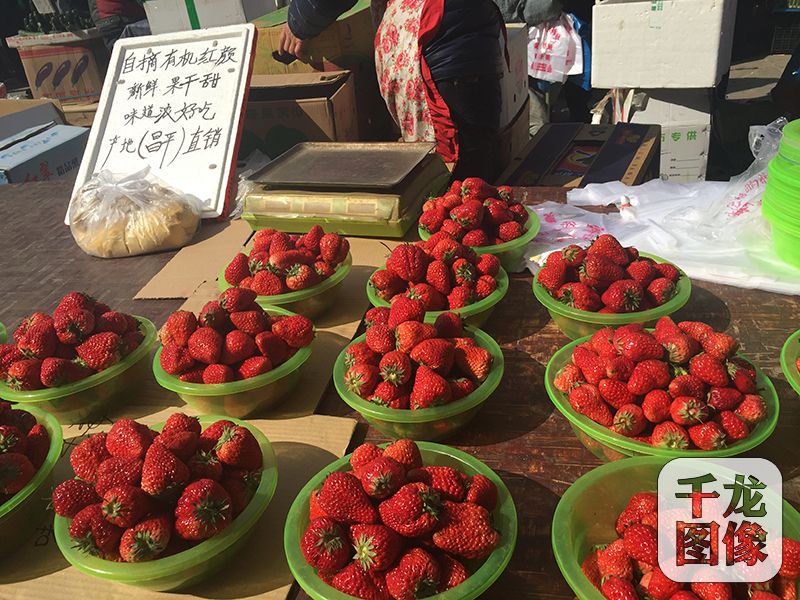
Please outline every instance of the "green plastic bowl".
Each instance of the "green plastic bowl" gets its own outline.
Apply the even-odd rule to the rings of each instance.
[[[553,515],[551,540],[554,556],[564,578],[580,600],[603,600],[603,597],[584,575],[579,566],[594,546],[608,543],[618,538],[615,528],[616,518],[625,507],[633,494],[644,491],[656,491],[658,476],[662,468],[670,460],[662,457],[637,457],[628,460],[602,465],[585,474],[569,487],[560,500]],[[795,539],[800,539],[800,516],[788,502],[783,501],[783,535]]]
[[[800,372],[795,364],[800,354],[800,329],[788,338],[783,346],[781,353],[781,363],[782,369],[788,381],[794,390],[800,395]]]
[[[669,315],[677,311],[687,303],[691,294],[691,281],[682,271],[676,286],[677,290],[676,294],[672,299],[660,306],[648,310],[628,313],[612,314],[606,314],[581,310],[571,307],[556,300],[534,277],[532,286],[535,297],[548,311],[551,317],[566,336],[573,340],[584,336],[591,335],[597,331],[609,326],[616,327],[630,323],[642,323],[646,325],[654,325],[659,318]],[[669,262],[651,254],[640,253],[642,257],[647,257],[663,263]]]
[[[442,311],[429,311],[425,313],[425,321],[431,323],[435,321],[438,316],[444,312],[451,312],[459,314],[466,324],[476,327],[480,327],[488,320],[496,304],[500,302],[508,292],[509,280],[505,269],[501,268],[496,277],[497,288],[493,293],[477,302],[461,308]],[[368,298],[371,304],[376,307],[391,307],[389,302],[380,298],[371,283],[371,278],[367,281],[366,289]]]
[[[467,327],[467,332],[474,337],[479,345],[489,351],[493,358],[493,365],[488,377],[477,389],[463,398],[442,406],[416,410],[388,408],[368,401],[348,390],[344,383],[346,347],[339,355],[334,366],[333,379],[337,391],[344,402],[363,416],[369,424],[388,437],[396,439],[407,438],[418,440],[439,440],[452,435],[467,425],[498,386],[502,378],[504,370],[504,358],[500,347],[492,337],[478,329]],[[352,341],[351,345],[365,341],[365,334]]]
[[[770,205],[762,202],[762,213],[766,220],[770,223],[771,227],[773,246],[778,257],[791,266],[800,268],[800,222],[794,224],[784,216],[779,216],[779,214],[771,209]]]
[[[153,373],[157,382],[166,389],[176,393],[184,402],[203,414],[215,414],[238,418],[245,418],[275,406],[285,399],[300,379],[300,367],[307,361],[311,354],[311,347],[301,348],[285,362],[265,374],[250,378],[221,384],[198,384],[185,382],[176,377],[165,372],[160,364],[160,357],[163,347],[155,353],[152,365]],[[294,316],[293,312],[277,307],[268,307],[264,309],[271,315]]]
[[[506,568],[512,556],[517,538],[517,516],[514,502],[508,489],[496,473],[473,456],[447,446],[426,442],[417,442],[425,465],[452,466],[469,475],[481,474],[492,480],[498,490],[498,504],[493,513],[493,525],[501,535],[500,544],[482,564],[470,565],[472,574],[464,583],[446,592],[430,596],[431,600],[475,600],[493,584]],[[306,562],[300,549],[299,542],[308,524],[310,493],[321,486],[329,473],[336,471],[350,471],[349,454],[324,468],[300,491],[289,511],[284,532],[284,549],[290,569],[301,588],[314,600],[352,600],[352,596],[344,594],[325,584],[317,575],[314,569]]]
[[[474,251],[479,255],[484,254],[493,254],[498,256],[502,266],[507,272],[514,273],[522,272],[524,268],[523,259],[527,245],[539,232],[541,224],[537,215],[531,208],[525,207],[529,215],[528,219],[525,224],[526,230],[519,238],[500,244],[484,246],[473,246]],[[432,235],[418,226],[418,234],[422,240],[426,240]]]
[[[112,562],[82,552],[74,547],[69,534],[70,519],[56,515],[54,522],[54,531],[56,542],[65,559],[78,570],[88,575],[101,579],[157,591],[172,591],[193,585],[205,579],[223,567],[245,544],[254,527],[270,503],[276,488],[278,476],[275,454],[269,441],[261,431],[243,421],[231,419],[237,424],[248,428],[258,440],[263,456],[264,464],[260,482],[252,499],[243,512],[221,533],[187,550],[168,557],[146,562],[136,563]],[[200,423],[205,426],[227,417],[221,416],[200,416]],[[159,424],[153,428],[159,431],[164,424]]]
[[[27,406],[35,406],[52,414],[63,424],[76,424],[89,422],[91,418],[105,416],[108,408],[135,398],[143,381],[149,377],[149,355],[157,337],[157,332],[152,322],[142,316],[135,316],[145,337],[140,346],[123,360],[107,369],[76,382],[59,387],[29,391],[17,391],[0,382],[0,398]]]
[[[6,327],[2,324],[4,323],[0,323],[0,344],[2,344],[6,342],[7,338],[7,332]]]
[[[337,268],[333,275],[316,285],[306,289],[272,296],[258,296],[256,302],[265,309],[272,306],[278,306],[294,313],[302,315],[312,319],[322,314],[332,306],[338,297],[342,282],[350,271],[352,266],[352,256],[348,253],[347,257]],[[224,268],[218,276],[218,287],[221,292],[233,286],[224,279]]]
[[[62,426],[54,416],[36,407],[13,406],[14,408],[30,412],[47,431],[50,438],[50,447],[44,462],[31,481],[16,494],[0,506],[0,557],[9,555],[32,537],[37,529],[45,520],[49,497],[53,482],[53,470],[61,455],[63,444]]]
[[[554,384],[554,380],[560,369],[571,361],[572,352],[576,346],[591,339],[587,336],[564,346],[555,353],[548,363],[545,374],[545,384],[549,397],[558,410],[568,419],[573,430],[586,448],[601,460],[612,461],[631,456],[646,455],[674,458],[710,458],[731,457],[752,449],[766,440],[773,432],[777,424],[779,416],[779,399],[773,384],[763,371],[754,364],[757,374],[756,383],[766,404],[768,413],[767,419],[756,425],[748,437],[725,448],[710,451],[696,450],[683,450],[655,447],[618,434],[575,411],[569,403],[568,396],[557,389]]]
[[[800,119],[789,123],[783,128],[781,142],[779,148],[779,155],[787,160],[800,165]]]

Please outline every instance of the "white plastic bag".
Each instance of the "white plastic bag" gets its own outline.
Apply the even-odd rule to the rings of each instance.
[[[528,59],[529,67],[528,72],[531,77],[546,81],[563,83],[569,75],[583,73],[583,57],[582,42],[580,36],[575,29],[570,16],[562,13],[559,19],[545,22],[529,28]]]
[[[121,178],[109,171],[101,171],[84,184],[72,200],[69,213],[71,231],[76,242],[83,251],[93,256],[108,258],[131,256],[179,248],[188,243],[196,233],[201,223],[202,203],[196,197],[181,193],[168,186],[150,172],[149,167],[136,173]]]

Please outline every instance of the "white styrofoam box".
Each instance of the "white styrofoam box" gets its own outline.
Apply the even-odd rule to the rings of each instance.
[[[647,97],[645,109],[634,112],[630,121],[636,123],[661,125],[661,149],[660,174],[662,179],[674,182],[687,182],[705,179],[711,128],[711,91],[707,89],[683,89],[677,90],[651,89],[642,91]]]
[[[502,93],[502,103],[500,123],[500,127],[504,128],[512,122],[528,98],[527,46],[528,40],[528,28],[526,24],[507,24],[507,46],[510,69],[505,72],[501,81]]]
[[[206,28],[246,23],[271,12],[277,9],[279,0],[195,0],[194,4],[201,27]],[[189,19],[185,0],[145,0],[144,6],[152,34],[170,33],[192,29]]]
[[[592,87],[599,88],[706,88],[715,86],[729,69],[733,38],[736,7],[736,0],[607,0],[594,5],[592,28]]]

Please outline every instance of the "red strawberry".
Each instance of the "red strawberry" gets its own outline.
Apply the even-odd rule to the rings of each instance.
[[[611,358],[605,358],[604,363],[606,378],[613,379],[624,382],[627,382],[632,374],[636,364],[631,360],[625,357],[618,356]]]
[[[393,301],[390,310],[387,326],[392,329],[396,328],[400,324],[407,321],[422,321],[425,313],[425,307],[421,300],[401,296],[397,296]]]
[[[646,428],[647,422],[645,418],[641,407],[636,404],[626,404],[619,408],[614,417],[613,424],[614,431],[622,435],[629,437],[634,437],[639,435]]]
[[[383,574],[364,570],[357,562],[352,562],[332,577],[329,581],[329,585],[341,592],[350,596],[367,600],[387,600],[391,598],[386,588],[386,583]],[[319,576],[323,576],[320,571]]]
[[[150,510],[150,499],[140,488],[129,485],[125,485],[111,488],[103,494],[102,509],[104,516],[108,522],[123,528],[130,528],[140,521]]]
[[[187,346],[190,354],[193,359],[206,364],[214,364],[219,362],[223,350],[224,338],[218,331],[209,326],[205,326],[197,329],[192,333],[188,340]]]
[[[623,539],[617,539],[606,547],[598,552],[598,568],[601,575],[604,579],[610,577],[617,577],[627,581],[633,579],[633,567],[629,556],[626,551]]]
[[[491,245],[492,241],[483,229],[473,229],[465,233],[461,240],[464,245],[472,247],[478,247]]]
[[[167,419],[161,431],[162,434],[177,432],[190,432],[195,433],[199,436],[201,432],[201,426],[197,417],[194,416],[190,416],[180,412],[177,412],[170,415]]]
[[[412,409],[421,409],[446,404],[451,401],[452,394],[448,382],[434,371],[424,365],[420,365],[417,370],[414,380],[410,401]]]
[[[669,579],[656,565],[654,568],[646,573],[641,579],[639,584],[646,592],[648,596],[654,600],[672,600],[682,587],[682,584]]]
[[[449,309],[456,309],[465,307],[475,302],[475,298],[476,296],[474,291],[468,287],[464,286],[455,286],[451,291],[447,298],[448,298]]]
[[[249,470],[261,469],[263,462],[263,457],[259,443],[250,430],[246,427],[233,425],[224,427],[215,447],[217,456],[224,465],[238,469]]]
[[[424,365],[435,371],[441,375],[447,375],[454,364],[455,358],[454,346],[450,341],[438,338],[422,341],[413,348],[409,356],[413,361],[420,365]]]
[[[138,486],[141,481],[143,460],[134,460],[130,461],[118,458],[110,457],[100,463],[96,470],[96,477],[95,490],[99,495],[103,495],[108,490],[114,487],[122,485],[127,485]]]
[[[94,332],[112,332],[122,336],[130,330],[132,326],[132,317],[123,313],[109,310],[96,317]],[[138,327],[137,324],[132,327]]]
[[[172,313],[169,317],[160,331],[160,338],[163,345],[174,344],[181,346],[186,346],[190,337],[198,327],[198,320],[192,312],[180,310]]]
[[[143,458],[153,439],[152,434],[148,428],[130,419],[118,419],[107,433],[106,442],[106,447],[110,455],[125,460],[132,460]]]
[[[764,400],[758,394],[749,394],[744,397],[742,401],[736,409],[734,413],[752,427],[766,418],[767,414],[767,409]]]
[[[638,596],[634,587],[631,582],[613,575],[603,579],[601,585],[601,592],[604,598],[608,600],[638,600]]]
[[[690,583],[691,591],[703,600],[733,600],[733,590],[729,583],[698,582],[698,583]]]
[[[380,524],[357,524],[350,527],[350,534],[355,552],[354,560],[366,571],[373,571],[377,572],[384,571],[392,566],[404,545],[403,539],[394,531]]]
[[[350,245],[347,239],[336,233],[327,233],[320,238],[319,245],[320,256],[323,260],[337,264],[343,262],[349,253]]]
[[[602,401],[597,387],[590,384],[583,384],[571,390],[569,396],[569,402],[571,407],[577,412],[604,426],[609,427],[613,424],[613,417],[611,412],[607,405]]]
[[[587,250],[587,256],[594,256],[599,255],[607,258],[616,264],[624,266],[629,262],[627,253],[617,239],[613,236],[609,234],[602,234],[594,240]]]
[[[638,363],[634,368],[632,373],[627,383],[627,387],[630,392],[636,395],[643,395],[655,389],[662,389],[667,387],[671,379],[669,367],[665,362],[657,360],[649,359]]]
[[[657,389],[649,392],[644,398],[641,405],[645,418],[651,423],[657,424],[663,422],[671,417],[670,410],[672,402],[672,398],[665,390]]]
[[[50,315],[40,312],[35,312],[21,321],[16,330],[15,330],[12,338],[15,346],[23,339],[29,328],[30,328],[38,324],[52,324],[54,321]],[[79,306],[69,307],[69,310],[78,310],[83,308]],[[85,309],[93,313],[92,307]]]
[[[405,439],[399,439],[388,446],[383,450],[383,455],[392,458],[399,463],[405,466],[407,470],[418,468],[422,466],[422,461],[420,452],[416,444],[413,440]]]
[[[152,516],[141,521],[131,528],[127,529],[122,535],[119,548],[120,556],[125,562],[142,562],[154,559],[164,553],[168,546],[171,538],[172,524],[169,518],[165,516]]]
[[[594,288],[605,289],[614,281],[622,280],[625,276],[625,272],[622,267],[605,256],[589,254],[579,268],[579,280]]]
[[[265,374],[272,370],[272,365],[268,357],[262,356],[253,356],[243,361],[237,371],[240,378],[246,379]]]
[[[604,401],[616,409],[621,409],[623,406],[636,404],[637,400],[636,396],[629,391],[626,384],[621,381],[610,379],[601,379],[597,385],[600,395]],[[631,435],[639,435],[637,433]]]
[[[204,305],[198,317],[198,325],[202,327],[211,327],[222,332],[227,331],[231,325],[228,315],[221,306],[218,301],[210,301]],[[183,345],[188,344],[188,338],[191,334],[189,332]]]
[[[432,286],[426,283],[418,283],[409,287],[405,295],[409,298],[421,301],[426,311],[441,310],[446,307],[446,300],[444,295],[439,292]]]
[[[363,398],[366,398],[373,393],[380,380],[380,372],[378,367],[374,365],[361,363],[353,366],[345,373],[344,382],[347,389]]]
[[[0,380],[6,380],[8,369],[10,365],[25,358],[15,344],[0,344]]]
[[[800,578],[800,541],[795,540],[784,536],[782,539],[782,548],[783,560],[779,572],[779,576],[790,579],[796,579]]]
[[[226,334],[223,342],[222,351],[217,362],[228,365],[232,365],[240,362],[256,354],[257,348],[253,337],[242,331],[234,330]]]
[[[441,574],[438,563],[429,553],[420,548],[413,548],[403,554],[396,566],[388,571],[386,575],[386,582],[387,588],[392,598],[403,600],[410,600],[434,595],[439,587]]]
[[[27,434],[25,444],[27,448],[26,453],[33,466],[38,470],[44,462],[50,450],[50,437],[45,427],[40,424],[35,424]]]
[[[673,421],[679,425],[688,426],[705,422],[708,418],[709,414],[708,407],[704,402],[691,397],[678,397],[672,403],[670,407],[670,414]]]
[[[402,323],[395,328],[396,345],[396,349],[402,352],[408,353],[418,344],[424,340],[436,337],[437,333],[436,329],[434,325],[413,321],[407,321]]]
[[[231,498],[232,517],[235,518],[244,511],[254,496],[260,484],[261,478],[261,470],[256,470],[250,471],[239,469],[226,469],[219,480],[220,484],[228,493]]]
[[[282,279],[275,274],[266,270],[255,272],[248,287],[259,296],[266,296],[279,295],[285,293],[287,289]]]
[[[566,282],[567,275],[566,266],[561,262],[556,264],[548,265],[539,270],[536,277],[537,283],[547,289],[551,294],[555,294]]]
[[[558,371],[554,379],[554,386],[563,393],[568,393],[572,388],[576,387],[582,383],[584,383],[583,376],[580,369],[575,365],[570,362]]]
[[[377,511],[372,505],[362,486],[361,482],[352,473],[338,472],[333,472],[326,479],[317,497],[320,508],[335,521],[342,523],[360,523],[367,524],[377,522]]]
[[[479,256],[476,265],[476,270],[479,275],[488,275],[494,277],[498,274],[501,266],[499,258],[495,255],[489,254],[484,254]]]
[[[322,571],[338,571],[347,564],[350,558],[349,540],[346,531],[336,522],[328,518],[319,518],[310,522],[300,541],[300,547],[304,557],[310,566]]]
[[[87,482],[77,479],[68,479],[59,484],[53,491],[51,498],[51,504],[55,513],[63,517],[72,518],[86,506],[100,502],[100,498],[95,491],[94,487]]]
[[[415,245],[409,244],[401,244],[392,251],[386,262],[386,269],[392,272],[404,281],[411,282],[419,282],[424,280],[429,258],[423,249]]]
[[[228,313],[239,312],[247,309],[256,299],[257,295],[255,291],[239,288],[229,288],[221,293],[219,297],[220,306]]]
[[[354,450],[349,461],[354,471],[358,475],[357,471],[377,458],[383,456],[383,450],[372,443],[363,443]]]
[[[440,572],[440,579],[437,591],[441,593],[459,585],[468,579],[470,574],[466,567],[461,563],[448,555],[444,553],[437,553],[435,557],[439,566]]]
[[[682,333],[663,335],[659,340],[666,350],[671,363],[679,365],[688,363],[690,359],[700,351],[700,346],[694,339]]]
[[[186,347],[178,345],[174,343],[168,343],[162,348],[159,359],[160,367],[167,373],[171,375],[179,375],[191,370],[195,367],[195,361]]]
[[[739,349],[739,344],[737,340],[731,336],[723,333],[712,332],[702,340],[702,346],[704,351],[711,356],[720,360],[724,360],[733,357]]]
[[[713,387],[709,390],[707,401],[709,405],[718,411],[729,411],[734,409],[740,404],[744,397],[743,394],[734,388]]]
[[[439,496],[435,491],[425,484],[419,482],[406,484],[391,497],[379,504],[378,511],[384,524],[398,533],[406,537],[420,537],[431,533],[439,523],[439,516],[442,509]]]
[[[91,483],[95,482],[97,474],[98,466],[110,456],[106,448],[106,433],[99,433],[90,436],[79,443],[72,451],[70,455],[70,464],[76,476]]]
[[[624,548],[628,556],[633,560],[639,561],[651,566],[658,566],[658,543],[656,530],[649,526],[641,524],[634,524],[626,529],[623,535]]]
[[[441,294],[449,294],[452,288],[450,276],[451,274],[450,268],[444,261],[434,260],[428,264],[426,271],[425,281]]]
[[[367,364],[378,365],[381,360],[381,355],[369,348],[365,341],[349,345],[345,352],[344,364],[347,369],[357,364]]]
[[[408,471],[408,479],[412,482],[422,482],[429,486],[440,495],[442,499],[456,502],[463,501],[466,495],[466,489],[464,480],[460,472],[452,467],[442,466],[425,466]]]
[[[479,300],[487,297],[493,293],[497,288],[497,283],[494,277],[486,275],[481,275],[478,279],[475,285],[475,293]]]
[[[302,348],[310,345],[313,340],[315,335],[314,326],[310,319],[301,315],[294,315],[292,316],[283,317],[272,324],[272,332],[282,339],[290,348]]]
[[[611,309],[617,312],[634,312],[640,310],[644,293],[641,285],[637,281],[627,279],[612,282],[601,297],[602,303]]]
[[[713,328],[705,323],[685,321],[678,323],[678,326],[682,331],[697,341],[701,343],[706,337],[714,332]]]
[[[631,262],[627,267],[626,272],[634,281],[637,281],[645,290],[653,280],[660,276],[654,267],[652,262],[645,260],[639,260]]]
[[[76,514],[69,527],[69,533],[74,542],[76,548],[91,555],[107,559],[113,559],[117,557],[120,539],[125,530],[110,523],[104,519],[102,508],[100,502],[86,507]]]
[[[494,510],[496,506],[498,498],[498,491],[496,485],[484,475],[477,474],[469,478],[467,485],[466,501],[482,506],[490,512]]]
[[[78,309],[61,311],[55,315],[53,319],[53,324],[57,338],[61,343],[74,345],[80,343],[94,331],[95,325],[95,318],[94,313],[86,310]]]
[[[751,394],[756,393],[757,389],[755,376],[750,373],[748,368],[740,366],[740,365],[732,361],[727,361],[726,366],[734,387],[743,394]]]
[[[365,340],[367,346],[371,351],[377,355],[383,355],[390,352],[394,349],[396,342],[394,331],[388,325],[376,324],[368,329],[366,333]]]
[[[251,336],[255,336],[268,328],[269,322],[267,314],[262,310],[250,310],[246,311],[230,313],[229,317],[233,325],[239,330]]]
[[[373,307],[366,312],[364,319],[366,327],[368,328],[376,324],[388,324],[389,308],[385,307]]]
[[[657,511],[657,497],[654,493],[648,492],[639,492],[632,496],[625,508],[619,516],[616,523],[616,531],[621,537],[625,530],[633,524],[640,523],[645,516]]]
[[[688,434],[693,443],[699,448],[703,450],[714,450],[726,447],[726,435],[723,429],[715,422],[710,421],[705,423],[694,425],[688,428]]]
[[[566,283],[558,289],[555,295],[556,299],[565,304],[579,310],[589,311],[593,312],[599,310],[602,305],[600,296],[591,288],[585,284],[581,283]]]
[[[672,280],[661,277],[652,281],[646,288],[646,297],[654,306],[659,306],[667,302],[674,297],[677,292],[677,288]]]
[[[720,426],[724,432],[728,440],[732,442],[738,441],[744,439],[749,436],[750,430],[746,422],[733,412],[728,410],[719,413],[714,419]]]
[[[240,252],[233,258],[224,271],[224,278],[227,283],[233,286],[237,286],[244,278],[250,276],[251,272],[248,260],[248,256]]]
[[[583,561],[581,564],[581,569],[584,575],[590,582],[593,586],[599,590],[601,585],[601,578],[597,562],[598,550],[592,550]]]
[[[653,336],[646,332],[629,331],[621,332],[618,328],[614,342],[620,355],[624,356],[635,362],[638,362],[650,359],[662,359],[665,353],[664,347],[660,345]]]
[[[674,265],[667,263],[655,263],[654,267],[661,277],[663,277],[671,280],[676,283],[680,276],[680,272]]]
[[[466,285],[468,286],[474,282],[477,278],[474,267],[471,262],[464,258],[459,258],[452,263],[451,268],[455,285]]]
[[[478,200],[482,201],[487,198],[498,196],[498,189],[488,183],[482,179],[477,177],[470,177],[463,180],[459,186],[456,186],[457,181],[453,182],[453,188],[458,188],[458,192],[464,197],[473,196]]]
[[[226,490],[218,483],[209,479],[202,479],[191,483],[186,487],[178,500],[175,510],[175,531],[183,539],[193,541],[200,541],[214,536],[226,528],[232,522],[231,499]]]
[[[689,365],[689,370],[691,374],[709,385],[714,386],[724,387],[728,386],[730,382],[727,371],[723,363],[718,359],[707,353],[701,353],[691,359]]]
[[[298,263],[293,265],[287,269],[285,281],[287,288],[293,291],[306,289],[319,283],[319,277],[312,266]]]
[[[179,431],[173,430],[160,433],[154,440],[154,443],[158,443],[162,445],[176,456],[183,461],[187,461],[194,456],[198,446],[199,434],[193,431]]]
[[[706,398],[706,384],[702,381],[693,375],[685,374],[677,377],[670,382],[669,387],[669,393],[674,398],[682,396],[687,396],[695,398],[699,400]]]
[[[481,201],[475,200],[466,200],[460,205],[452,209],[449,214],[450,218],[457,223],[465,228],[470,229],[478,227],[483,219],[484,211],[484,207]]]
[[[407,386],[398,387],[388,382],[382,381],[376,386],[374,391],[366,400],[384,406],[395,409],[406,409],[410,408],[410,398]]]
[[[173,454],[160,444],[153,444],[147,450],[142,468],[141,485],[142,490],[153,497],[167,496],[184,486],[189,479],[189,468]]]
[[[661,343],[663,343],[664,338],[668,336],[683,334],[681,330],[670,317],[666,316],[660,318],[657,322],[652,335]]]
[[[384,355],[380,360],[379,367],[381,376],[383,380],[396,386],[403,386],[410,382],[413,368],[410,360],[407,354],[397,351],[391,351]]]
[[[288,358],[289,348],[285,341],[270,331],[265,331],[256,335],[254,339],[257,349],[261,354],[269,359],[271,365],[274,367],[284,362]]]
[[[375,289],[377,296],[385,300],[388,300],[405,289],[406,283],[398,276],[393,272],[386,269],[381,269],[374,272],[370,279],[370,285]]]
[[[237,374],[230,366],[222,364],[210,364],[203,369],[202,376],[202,383],[209,385],[225,383],[237,380]]]
[[[479,382],[485,381],[491,371],[493,362],[493,358],[490,352],[484,348],[477,346],[472,347],[458,348],[454,351],[455,362],[461,372],[473,379]]]
[[[448,216],[447,210],[443,207],[440,206],[424,212],[420,217],[418,224],[421,229],[429,233],[434,233],[441,229],[443,223]]]
[[[42,359],[53,355],[55,351],[58,341],[55,329],[52,322],[40,322],[30,326],[17,342],[18,349],[27,357],[34,359]]]
[[[491,526],[489,512],[481,506],[469,503],[459,503],[444,501],[440,528],[434,532],[433,541],[438,548],[456,556],[468,559],[475,559],[484,558],[490,554],[498,544],[500,536]]]

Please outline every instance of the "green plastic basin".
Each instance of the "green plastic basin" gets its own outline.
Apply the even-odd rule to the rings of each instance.
[[[16,550],[24,543],[32,538],[37,528],[41,526],[45,520],[49,497],[53,482],[53,470],[61,455],[63,444],[62,426],[54,416],[34,406],[18,406],[13,407],[31,413],[47,431],[50,438],[50,447],[44,462],[31,481],[16,494],[0,506],[0,557],[7,556]]]
[[[691,280],[682,272],[676,285],[677,289],[676,295],[672,299],[660,306],[648,310],[628,313],[608,314],[580,310],[562,303],[552,297],[548,291],[534,277],[532,286],[535,297],[548,311],[551,317],[566,336],[573,340],[585,336],[591,335],[597,331],[609,326],[616,327],[631,323],[642,323],[646,325],[654,325],[659,318],[669,315],[677,311],[687,303],[691,294]],[[642,257],[647,257],[663,263],[670,262],[653,255],[645,253],[640,253]]]
[[[781,355],[781,363],[782,369],[789,383],[798,395],[800,395],[800,372],[797,367],[796,362],[800,355],[800,330],[798,330],[787,339],[782,348]]]
[[[468,334],[474,338],[480,346],[486,348],[493,356],[493,365],[488,377],[476,390],[463,398],[442,406],[415,410],[389,408],[368,401],[348,390],[344,383],[346,347],[339,355],[334,366],[333,379],[337,391],[346,404],[361,414],[369,424],[388,437],[396,439],[407,438],[418,440],[439,440],[452,435],[468,424],[481,408],[484,403],[499,385],[504,371],[504,358],[500,347],[492,337],[478,329],[466,327]],[[352,341],[351,345],[365,341],[365,334]]]
[[[473,246],[474,251],[478,254],[494,254],[500,259],[502,268],[511,273],[522,272],[525,267],[523,259],[527,245],[539,232],[541,225],[538,216],[531,208],[526,207],[529,217],[525,224],[526,230],[519,238],[500,244],[484,246]],[[418,234],[422,240],[426,240],[432,235],[418,226]]]
[[[575,411],[569,403],[568,396],[555,387],[554,380],[560,369],[571,361],[572,352],[576,346],[591,339],[587,336],[564,346],[555,353],[548,363],[545,374],[545,386],[551,400],[556,407],[568,420],[573,430],[586,448],[601,460],[612,461],[631,456],[648,455],[670,458],[710,458],[731,457],[752,449],[766,440],[773,432],[777,424],[779,416],[779,399],[773,384],[763,371],[755,365],[757,376],[756,384],[766,404],[768,415],[766,419],[755,426],[748,437],[725,448],[710,451],[698,450],[684,450],[655,447],[618,434]]]
[[[0,344],[6,343],[7,337],[7,332],[6,327],[2,324],[4,323],[0,323]]]
[[[17,391],[0,382],[0,398],[26,406],[33,406],[51,413],[63,424],[72,424],[85,423],[94,417],[105,416],[108,408],[135,399],[143,381],[149,377],[149,355],[157,337],[157,332],[152,322],[143,317],[135,316],[145,337],[140,346],[123,360],[107,369],[76,382],[55,388],[51,388],[29,391]]]
[[[443,311],[429,311],[425,313],[425,321],[432,323],[442,312],[451,312],[459,314],[466,324],[476,327],[480,327],[488,320],[496,304],[500,302],[508,292],[509,280],[506,272],[502,267],[496,277],[497,287],[495,291],[487,297],[465,307]],[[378,307],[389,307],[391,303],[380,298],[371,283],[371,277],[366,286],[367,296],[372,305]]]
[[[794,223],[784,215],[782,216],[771,208],[769,204],[762,202],[762,213],[766,220],[770,223],[772,236],[773,245],[777,256],[789,265],[800,268],[800,222]]]
[[[344,261],[339,265],[333,275],[316,285],[306,289],[270,296],[258,296],[256,302],[265,309],[271,306],[278,306],[294,313],[302,315],[312,319],[322,314],[332,306],[338,297],[340,286],[351,269],[352,265],[352,257],[349,253]],[[218,275],[218,288],[221,292],[233,286],[224,279],[224,269]]]
[[[617,517],[627,504],[633,494],[645,491],[657,491],[657,480],[661,469],[670,459],[662,457],[638,457],[627,460],[603,465],[594,469],[582,476],[568,488],[558,503],[553,518],[551,539],[554,556],[564,578],[580,600],[603,600],[603,597],[584,575],[579,566],[595,545],[609,543],[618,538],[615,527]],[[783,535],[795,539],[800,539],[800,516],[788,502],[783,501]]]
[[[81,572],[100,579],[158,591],[172,591],[196,584],[218,571],[243,547],[256,524],[270,503],[276,488],[278,475],[275,454],[269,441],[261,431],[243,421],[229,419],[251,431],[258,441],[263,455],[263,468],[260,482],[252,499],[243,512],[221,533],[187,550],[168,557],[141,563],[117,563],[86,554],[75,548],[69,534],[70,519],[55,515],[54,531],[57,544],[65,559]],[[218,420],[230,417],[220,416],[200,416],[200,422],[205,427]],[[163,424],[153,427],[159,431]]]
[[[780,156],[796,164],[800,164],[800,119],[789,123],[783,128],[781,142],[779,146],[779,156]]]
[[[446,592],[430,596],[431,600],[474,600],[486,591],[503,572],[511,559],[517,539],[517,516],[514,502],[508,489],[496,473],[479,460],[465,453],[446,446],[428,442],[418,442],[424,465],[452,466],[469,475],[482,474],[491,480],[498,488],[498,504],[493,513],[493,526],[501,534],[500,543],[491,555],[481,563],[467,565],[472,574],[464,583]],[[328,474],[334,471],[350,471],[349,454],[329,465],[315,476],[299,493],[289,511],[284,532],[284,549],[290,569],[301,588],[314,600],[352,600],[352,596],[344,594],[325,584],[317,575],[315,571],[305,560],[298,544],[308,524],[310,493],[321,486]]]
[[[175,393],[185,402],[201,413],[220,415],[237,418],[245,418],[278,405],[293,390],[300,378],[300,367],[307,361],[311,354],[311,346],[298,349],[292,357],[272,370],[256,377],[220,384],[198,384],[185,382],[176,377],[165,372],[160,364],[160,357],[163,347],[158,349],[153,359],[152,368],[156,380],[162,387]],[[276,307],[268,307],[264,309],[271,315],[294,316],[292,312]]]

